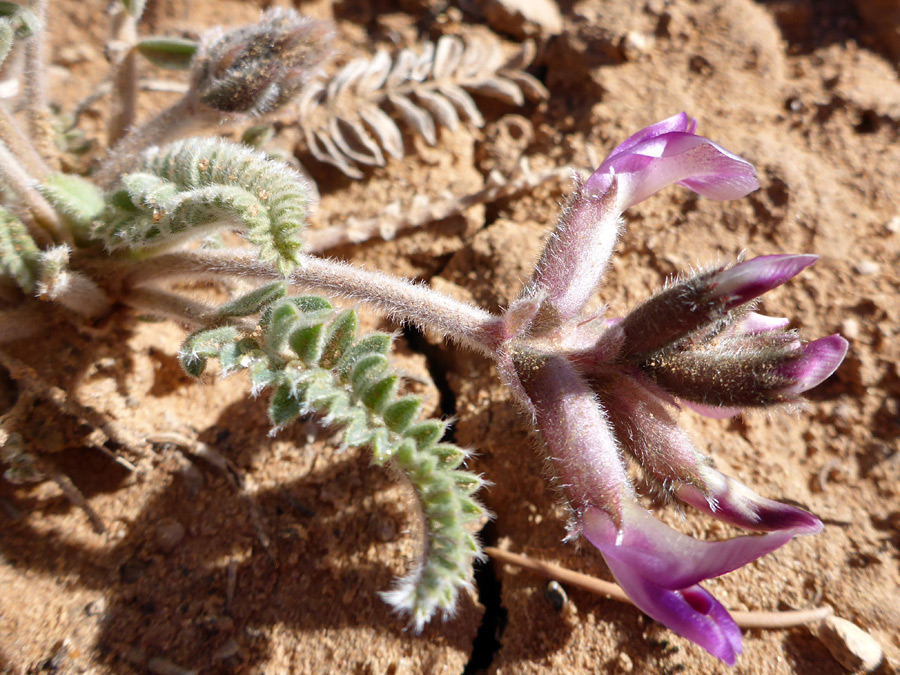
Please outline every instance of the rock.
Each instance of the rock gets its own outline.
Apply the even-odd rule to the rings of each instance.
[[[854,267],[855,272],[862,276],[869,276],[879,273],[880,267],[876,262],[869,260],[865,260],[857,263]]]
[[[537,34],[550,35],[560,34],[563,29],[563,21],[558,5],[552,0],[488,0],[484,3],[483,10],[485,18],[490,26],[496,30],[514,35],[520,38]]]
[[[623,37],[620,46],[624,58],[628,61],[635,61],[647,54],[653,49],[655,43],[655,39],[652,35],[648,35],[637,31],[629,31]]]
[[[883,649],[874,638],[859,627],[849,621],[835,616],[831,616],[824,620],[818,627],[815,633],[818,638],[840,664],[852,672],[862,671],[866,673],[873,672],[881,665],[883,658]]]

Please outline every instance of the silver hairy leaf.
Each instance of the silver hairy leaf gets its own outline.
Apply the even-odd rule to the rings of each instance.
[[[298,99],[299,123],[311,154],[319,161],[333,165],[352,178],[362,178],[361,165],[384,166],[387,155],[399,159],[405,155],[399,119],[431,145],[436,145],[439,125],[454,132],[464,120],[479,128],[485,122],[472,93],[497,99],[517,106],[529,99],[545,99],[549,93],[539,81],[524,70],[534,60],[536,49],[532,42],[525,42],[511,58],[505,58],[499,41],[465,40],[455,35],[445,35],[435,43],[427,42],[417,51],[406,47],[393,56],[381,49],[370,59],[361,58],[351,61],[329,79],[319,78],[307,83]]]

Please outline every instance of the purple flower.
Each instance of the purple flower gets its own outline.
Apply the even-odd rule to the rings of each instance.
[[[571,511],[570,534],[584,534],[602,553],[615,577],[641,610],[732,665],[741,647],[741,634],[726,610],[698,583],[745,565],[789,542],[795,535],[819,533],[823,524],[805,510],[766,498],[716,470],[677,425],[675,414],[680,404],[710,416],[725,417],[746,409],[790,402],[831,375],[846,355],[847,342],[837,334],[805,344],[784,320],[753,313],[752,302],[817,262],[813,255],[770,255],[704,271],[665,288],[618,321],[583,313],[584,306],[595,292],[614,247],[623,210],[673,182],[715,199],[738,198],[759,187],[751,164],[694,133],[695,123],[682,113],[639,132],[620,145],[575,194],[542,255],[529,285],[492,329],[497,341],[497,361],[502,376],[531,412]],[[703,542],[673,531],[640,507],[622,455],[631,454],[661,491],[726,522],[767,534],[741,537],[722,542]]]
[[[677,183],[706,197],[719,200],[740,198],[759,187],[755,170],[751,164],[705,138],[695,135],[696,122],[683,112],[646,128],[632,136],[617,147],[586,182],[585,189],[589,194],[598,195],[606,193],[615,181],[617,185],[617,204],[623,210],[647,198],[665,186]]]
[[[583,516],[583,532],[586,538],[601,551],[615,578],[638,607],[651,617],[698,644],[731,666],[741,650],[741,632],[727,611],[713,596],[699,585],[700,581],[727,573],[781,547],[793,537],[793,531],[781,531],[759,536],[743,536],[720,542],[703,542],[677,532],[659,521],[635,503],[628,502],[622,510],[622,523],[619,527],[605,511],[595,508],[588,509]]]

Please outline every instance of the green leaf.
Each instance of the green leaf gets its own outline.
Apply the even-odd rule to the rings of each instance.
[[[221,318],[250,316],[259,312],[265,307],[287,295],[287,285],[283,282],[277,281],[253,290],[223,305],[217,310],[216,315]]]
[[[186,373],[197,378],[204,372],[208,358],[218,356],[225,345],[236,340],[239,331],[231,325],[217,328],[199,331],[189,336],[184,342],[178,355],[179,361]]]
[[[380,413],[394,398],[399,385],[399,377],[396,375],[389,375],[369,386],[362,395],[361,399],[364,405],[376,412]]]
[[[15,215],[0,206],[0,272],[11,277],[26,294],[33,294],[38,279],[40,251],[28,232],[26,227]]]
[[[281,350],[303,315],[295,303],[285,299],[273,307],[266,332],[266,340],[270,348],[276,352]]]
[[[389,363],[387,357],[382,354],[375,353],[363,356],[357,360],[350,377],[350,384],[354,392],[361,397],[370,386],[382,378],[389,368]]]
[[[150,37],[139,40],[136,45],[137,51],[155,65],[169,70],[186,70],[190,68],[192,60],[200,44],[193,40],[171,37]]]
[[[328,328],[319,365],[323,368],[330,369],[350,346],[355,338],[358,322],[356,314],[353,310],[346,310],[337,316]]]
[[[294,397],[291,386],[285,384],[278,386],[271,398],[268,411],[269,417],[274,427],[280,428],[291,422],[298,417],[301,411],[301,405],[297,398]]]
[[[300,296],[293,299],[301,310],[306,313],[319,312],[326,310],[331,310],[334,308],[328,300],[319,296]]]
[[[40,186],[40,191],[56,209],[69,219],[72,223],[83,228],[90,226],[93,221],[101,216],[106,206],[102,192],[90,181],[73,174],[53,173],[48,175]]]
[[[278,373],[270,369],[268,361],[264,359],[253,360],[249,367],[251,386],[251,394],[255,396],[259,394],[262,390],[271,385],[278,379]]]
[[[315,365],[319,360],[321,356],[324,343],[325,329],[323,323],[313,323],[313,324],[295,329],[288,338],[288,343],[290,347],[303,361],[306,365],[311,366]]]
[[[435,420],[425,420],[410,427],[404,432],[404,436],[414,440],[420,451],[426,451],[432,449],[444,435],[446,424]]]
[[[399,433],[405,430],[418,416],[422,407],[422,402],[418,397],[412,396],[406,396],[390,404],[383,413],[383,417],[389,429],[395,432]]]
[[[357,361],[362,357],[371,354],[378,354],[385,355],[390,351],[391,343],[391,336],[384,333],[374,333],[362,339],[348,348],[337,362],[335,366],[335,369],[341,378],[346,381]]]
[[[461,465],[469,455],[458,446],[450,443],[439,443],[430,448],[431,453],[438,457],[441,469],[455,469]]]

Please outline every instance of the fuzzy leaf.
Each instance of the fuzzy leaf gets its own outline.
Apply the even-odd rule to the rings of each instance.
[[[357,360],[349,379],[350,384],[353,390],[358,396],[362,397],[367,389],[381,379],[384,374],[389,370],[389,363],[387,357],[382,354],[375,354],[368,354],[362,357]]]
[[[291,386],[286,384],[281,384],[275,391],[270,400],[268,412],[270,420],[275,428],[280,428],[291,422],[298,417],[301,411],[301,406],[299,401],[293,396]]]
[[[156,66],[172,70],[185,70],[189,69],[194,55],[198,49],[198,42],[182,38],[166,37],[151,37],[139,40],[135,46],[138,52]]]
[[[391,336],[383,333],[376,333],[367,336],[356,343],[347,349],[335,365],[335,369],[341,378],[346,380],[359,359],[370,354],[378,354],[385,355],[390,351],[391,343]]]
[[[301,246],[300,234],[309,214],[310,189],[300,176],[286,165],[245,147],[217,139],[195,138],[149,149],[144,153],[139,171],[125,176],[123,181],[131,197],[131,205],[124,204],[120,193],[115,195],[93,234],[111,249],[153,247],[155,251],[162,251],[184,239],[207,235],[212,228],[233,227],[244,231],[248,240],[259,247],[262,260],[276,265],[285,275],[296,265]]]
[[[407,429],[404,433],[405,436],[414,440],[418,448],[423,451],[432,449],[444,435],[446,424],[435,420],[427,420],[418,423]]]
[[[178,357],[180,363],[187,374],[198,378],[205,369],[208,358],[218,356],[224,346],[234,341],[238,336],[238,330],[230,325],[212,329],[200,331],[189,336],[182,345]]]
[[[403,432],[417,417],[422,407],[422,402],[418,397],[412,396],[406,396],[390,404],[384,411],[383,416],[388,428],[395,432]]]
[[[317,296],[301,296],[294,299],[300,309],[304,312],[316,312],[333,309],[333,307],[327,299]]]
[[[234,299],[223,305],[217,310],[216,315],[221,318],[250,316],[257,313],[274,302],[284,297],[288,291],[285,283],[279,281],[262,286]]]
[[[319,366],[323,368],[330,369],[350,346],[355,338],[358,322],[356,314],[353,310],[346,310],[335,318],[328,329]]]
[[[290,347],[303,361],[308,366],[317,364],[321,356],[324,342],[325,328],[323,324],[319,323],[314,324],[296,328],[291,334],[288,339],[288,343]]]
[[[461,465],[469,455],[459,447],[453,444],[447,443],[438,443],[431,448],[431,451],[439,460],[441,468],[446,469],[455,469]]]
[[[54,207],[74,224],[84,228],[90,225],[92,221],[101,216],[106,205],[102,193],[94,184],[83,178],[72,174],[53,173],[47,176],[40,187],[40,191]]]
[[[381,413],[395,397],[399,384],[399,377],[395,375],[391,375],[381,379],[367,387],[361,398],[362,401],[367,407],[376,412]]]
[[[266,340],[271,349],[277,352],[281,350],[303,315],[299,308],[289,300],[283,300],[273,307],[266,332]]]
[[[16,283],[25,293],[30,294],[34,292],[38,276],[40,250],[28,233],[26,226],[10,212],[0,206],[0,272],[13,278]]]

